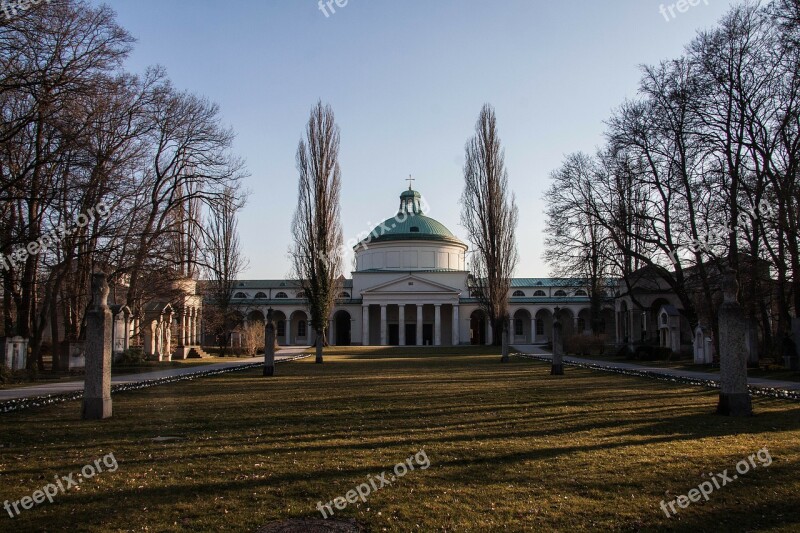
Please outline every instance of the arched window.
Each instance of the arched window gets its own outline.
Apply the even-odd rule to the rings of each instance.
[[[546,293],[544,291],[540,290],[536,290],[534,294],[535,297],[542,297],[546,296]]]
[[[306,297],[305,292],[303,291],[301,291],[297,293],[296,298],[298,299],[302,299]]]
[[[277,299],[287,299],[288,297],[288,295],[284,292],[280,292],[275,295],[276,300]]]
[[[247,295],[245,293],[241,292],[237,292],[234,296],[235,299],[243,299],[247,298]]]
[[[522,291],[518,290],[513,293],[512,297],[525,297],[525,293]]]
[[[351,296],[349,292],[343,291],[345,292],[341,292],[339,296],[341,298],[350,298]]]
[[[536,319],[536,335],[544,335],[544,320],[540,319]]]
[[[286,329],[286,322],[282,320],[278,321],[276,330],[277,328],[276,336],[281,337],[285,337]]]
[[[267,299],[267,295],[263,292],[258,292],[255,297],[257,299]]]
[[[555,298],[556,297],[565,297],[567,296],[565,291],[561,290],[559,290],[554,293]]]
[[[578,290],[577,292],[576,290],[575,296],[586,296],[588,295],[586,291],[584,290]]]
[[[519,319],[515,319],[515,334],[516,336],[520,336],[524,335],[524,329],[523,320],[518,318]]]
[[[307,324],[305,320],[301,320],[298,324],[298,337],[304,337],[306,336]]]

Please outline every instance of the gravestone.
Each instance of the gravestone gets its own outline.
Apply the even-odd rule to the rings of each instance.
[[[747,360],[748,356],[747,337],[747,322],[745,314],[737,300],[738,285],[734,273],[726,273],[723,284],[724,300],[718,311],[720,359],[720,383],[721,387],[717,412],[718,414],[730,416],[752,416],[752,405],[747,383]]]
[[[59,346],[59,369],[67,371],[85,370],[85,343],[81,341],[63,341]]]
[[[111,362],[113,317],[110,309],[107,304],[109,289],[105,274],[95,272],[92,276],[92,306],[86,313],[86,354],[85,383],[82,416],[83,420],[93,420],[109,418],[112,414],[111,387]]]
[[[564,375],[563,360],[563,352],[564,348],[563,343],[563,326],[558,318],[558,311],[555,312],[553,319],[553,335],[552,346],[553,354],[551,370],[551,375]]]
[[[275,368],[275,357],[276,331],[273,319],[273,310],[270,308],[267,313],[265,329],[264,369],[262,374],[266,377],[273,376]]]
[[[27,362],[28,339],[18,336],[13,337],[5,337],[4,340],[3,364],[12,371],[25,370]]]

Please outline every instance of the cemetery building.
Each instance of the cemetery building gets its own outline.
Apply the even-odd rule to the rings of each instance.
[[[368,237],[355,246],[355,269],[351,278],[342,280],[341,292],[329,320],[327,341],[331,345],[347,345],[452,346],[464,344],[491,344],[493,340],[491,327],[477,300],[470,292],[466,258],[468,247],[441,223],[423,213],[422,199],[419,192],[409,189],[401,194],[398,212],[376,227]],[[512,280],[509,297],[512,320],[511,340],[514,344],[546,343],[551,340],[554,313],[558,312],[566,337],[579,333],[590,333],[590,300],[582,281],[577,279],[517,278]],[[309,326],[309,318],[302,289],[292,280],[238,281],[233,300],[244,322],[263,321],[270,307],[276,322],[278,342],[282,345],[309,345],[315,343],[315,334]],[[613,298],[608,297],[603,307],[603,331],[614,341],[618,336]]]

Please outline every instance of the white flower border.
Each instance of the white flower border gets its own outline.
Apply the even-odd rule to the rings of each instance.
[[[563,364],[571,366],[592,370],[620,374],[633,377],[641,377],[670,383],[719,389],[720,387],[719,381],[706,379],[675,376],[644,370],[627,369],[592,363],[579,362],[563,358]],[[800,392],[777,388],[749,385],[748,389],[752,395],[784,400],[800,402]],[[552,363],[551,358],[530,354],[514,353],[515,356],[542,362]]]

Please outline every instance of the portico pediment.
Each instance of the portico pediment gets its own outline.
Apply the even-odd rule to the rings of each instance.
[[[462,290],[415,276],[410,275],[383,283],[362,291],[362,296],[366,297],[370,296],[374,297],[397,296],[426,295],[433,295],[453,297],[459,295]]]

